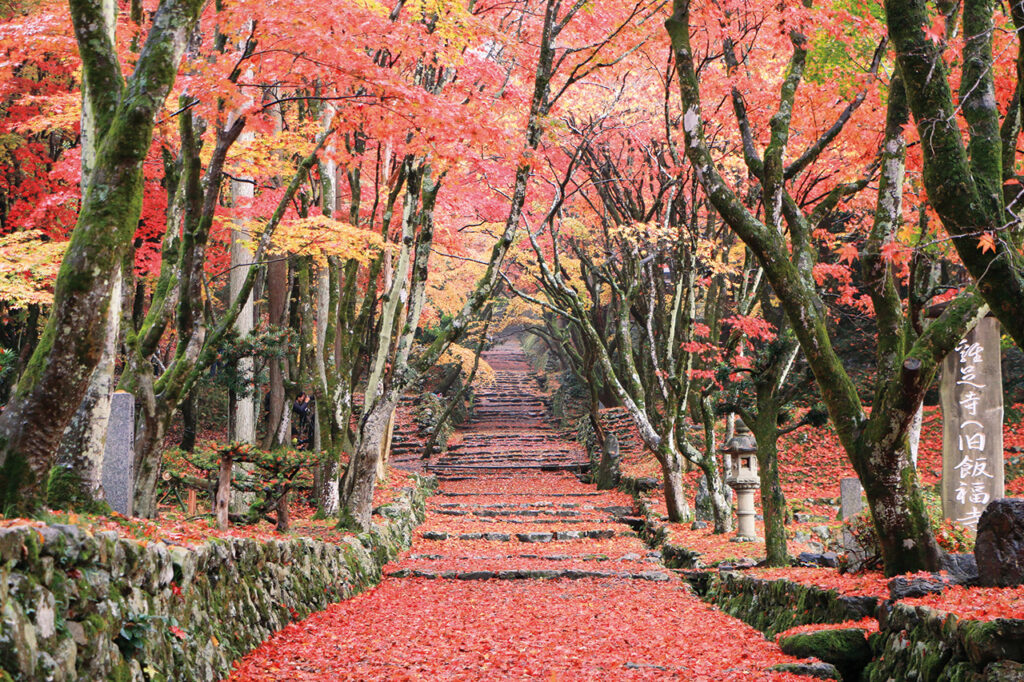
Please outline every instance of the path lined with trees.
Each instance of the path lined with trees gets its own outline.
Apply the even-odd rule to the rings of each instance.
[[[660,552],[650,550],[636,534],[638,519],[631,497],[617,491],[600,491],[564,470],[585,461],[579,445],[556,430],[537,385],[537,376],[514,340],[484,352],[483,357],[495,371],[496,383],[480,391],[473,421],[460,431],[461,444],[429,466],[440,478],[440,488],[428,502],[427,519],[400,560],[385,569],[385,581],[371,591],[285,628],[238,664],[231,680],[457,678],[546,679],[667,679],[706,680],[805,679],[767,670],[773,665],[794,660],[748,626],[702,602],[684,580],[662,565]]]
[[[443,485],[412,551],[374,594],[335,609],[341,614],[389,594],[409,629],[423,631],[403,593],[477,601],[493,582],[519,618],[533,619],[531,589],[573,602],[600,622],[615,597],[647,604],[641,633],[672,630],[670,601],[689,619],[716,619],[630,534],[637,522],[625,496],[586,488],[574,476],[628,433],[624,467],[601,472],[631,491],[669,557],[699,571],[738,559],[785,597],[839,584],[845,597],[885,599],[893,578],[973,623],[1005,616],[1024,632],[1024,478],[1024,315],[1024,0],[786,0],[395,0],[391,1],[0,0],[0,536],[0,594],[17,596],[0,613],[0,662],[30,677],[82,674],[83,618],[103,611],[101,668],[149,674],[150,664],[223,673],[235,652],[216,651],[220,624],[187,615],[209,586],[202,574],[180,595],[175,580],[237,540],[257,558],[284,535],[302,556],[330,555],[360,576],[302,596],[309,572],[278,570],[254,600],[226,589],[225,610],[244,604],[261,637],[293,614],[378,580],[377,568],[408,542],[427,483],[396,464],[434,475]],[[125,594],[150,590],[130,613],[79,587],[93,553],[64,538],[108,531],[148,568],[122,573],[119,558],[98,568]],[[643,660],[588,661],[645,675],[672,665],[637,643]],[[489,341],[517,331],[547,372],[534,378],[517,346]],[[738,517],[743,539],[763,531],[765,544],[729,542]],[[974,596],[999,606],[979,614],[965,606]],[[576,430],[576,442],[553,427],[553,413]],[[332,636],[353,642],[367,633],[330,627]],[[982,675],[989,659],[959,662]],[[827,468],[805,457],[827,448]],[[722,654],[743,666],[742,648]],[[778,652],[757,640],[764,661]],[[67,571],[52,581],[51,558]]]

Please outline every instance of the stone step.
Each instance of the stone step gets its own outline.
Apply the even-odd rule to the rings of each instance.
[[[455,472],[455,470],[462,472],[469,470],[501,470],[505,469],[518,470],[563,471],[582,471],[590,468],[590,462],[580,462],[569,464],[551,464],[543,463],[516,465],[441,465],[431,464],[426,467],[429,471],[446,471]]]
[[[514,516],[539,517],[543,515],[555,516],[562,518],[579,517],[582,513],[579,511],[566,509],[556,510],[530,510],[522,509],[518,510],[470,509],[429,509],[432,513],[455,516],[473,516],[490,518]]]
[[[465,442],[451,446],[458,449],[460,455],[471,456],[497,457],[545,454],[560,455],[565,454],[582,453],[582,449],[568,445],[561,447],[554,447],[549,443],[536,442],[526,443],[518,440],[506,439],[507,445],[499,450],[495,450],[495,445],[493,441],[469,444]]]
[[[405,557],[402,561],[494,561],[517,560],[556,561],[567,562],[571,561],[594,562],[629,562],[660,563],[662,559],[660,554],[656,552],[648,552],[644,553],[634,552],[615,557],[602,553],[570,554],[551,554],[547,555],[529,553],[475,556],[454,556],[432,553],[411,554]],[[668,569],[675,572],[681,569]]]
[[[453,502],[434,503],[429,505],[429,510],[450,509],[456,509],[486,511],[498,511],[512,513],[517,510],[533,512],[553,513],[564,511],[570,511],[577,512],[581,511],[605,513],[618,518],[630,516],[635,514],[635,509],[624,505],[613,505],[599,506],[565,502],[559,503],[544,501],[545,502],[482,504],[468,504]]]
[[[426,540],[460,540],[465,541],[486,540],[498,542],[544,543],[568,541],[576,541],[586,539],[609,539],[617,536],[622,537],[636,537],[635,533],[626,530],[618,531],[614,529],[604,528],[598,529],[539,532],[534,531],[522,533],[484,532],[449,533],[445,531],[424,531],[421,536]]]
[[[444,467],[488,467],[500,469],[506,469],[521,466],[533,467],[542,466],[570,466],[585,463],[581,458],[568,455],[542,456],[518,455],[500,459],[496,458],[484,458],[468,456],[454,456],[446,453],[432,463],[433,466]]]
[[[475,505],[450,502],[434,504],[430,507],[447,508],[492,509],[509,509],[542,508],[582,509],[589,510],[595,510],[594,505],[586,505],[582,506],[578,503],[533,502],[516,504],[512,503],[501,503],[485,505]]]
[[[563,498],[567,497],[574,498],[599,497],[609,494],[606,492],[592,492],[560,493],[508,492],[504,491],[484,492],[441,491],[438,495],[442,497],[466,497],[489,496],[493,497],[500,496],[509,496],[514,497],[518,496]]]
[[[508,524],[534,524],[538,525],[559,524],[622,524],[622,522],[615,518],[596,517],[576,518],[566,518],[562,517],[545,519],[533,517],[523,518],[512,518],[507,515],[497,516],[478,515],[467,518],[471,516],[469,512],[458,513],[457,510],[441,510],[433,513],[443,516],[452,516],[461,517],[465,520],[483,524],[503,523]]]
[[[462,580],[488,580],[575,579],[621,579],[668,582],[674,579],[668,572],[657,571],[627,572],[579,570],[580,569],[539,569],[525,570],[521,569],[492,571],[479,570],[463,571],[448,570],[440,571],[429,571],[421,569],[398,569],[387,574],[393,578],[451,579]]]

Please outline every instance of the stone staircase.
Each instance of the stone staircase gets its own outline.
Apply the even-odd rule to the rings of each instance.
[[[553,425],[549,416],[549,399],[540,393],[535,375],[517,343],[510,342],[485,352],[483,358],[495,369],[496,379],[492,385],[478,390],[473,418],[461,431],[461,441],[450,445],[448,451],[428,464],[426,469],[442,480],[458,479],[477,472],[509,473],[515,471],[583,471],[588,465],[584,452],[576,442],[565,438]]]
[[[642,524],[629,497],[617,491],[599,491],[576,476],[588,466],[582,447],[557,429],[549,415],[549,400],[541,391],[532,368],[516,343],[507,343],[485,352],[484,358],[496,371],[496,383],[479,391],[473,418],[459,430],[459,438],[446,453],[432,458],[425,468],[440,479],[440,491],[428,504],[428,515],[408,556],[387,570],[393,577],[470,579],[617,578],[656,581],[676,580],[661,564],[659,553],[648,550],[635,532]]]

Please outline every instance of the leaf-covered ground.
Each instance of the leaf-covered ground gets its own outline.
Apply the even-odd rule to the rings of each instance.
[[[480,581],[389,579],[374,590],[291,625],[241,662],[231,680],[651,680],[655,679],[726,680],[803,679],[764,671],[771,664],[793,660],[752,629],[709,608],[679,584],[643,584],[626,580]]]
[[[779,451],[781,481],[791,511],[806,515],[809,520],[788,524],[788,548],[791,556],[810,550],[820,550],[825,541],[819,534],[833,538],[838,536],[840,525],[838,514],[839,480],[855,475],[831,425],[818,428],[805,428],[780,438]],[[1024,617],[1024,588],[966,588],[953,586],[938,594],[906,601],[977,620]],[[841,594],[889,597],[888,579],[876,570],[843,575],[834,568],[749,569],[751,575],[768,579],[780,579],[835,590]],[[711,529],[694,529],[688,524],[666,524],[668,542],[701,553],[701,560],[708,566],[742,559],[759,560],[764,558],[764,542],[733,543],[728,536],[713,534]],[[937,491],[942,469],[942,416],[939,407],[925,408],[919,452],[918,470],[922,485],[928,490]],[[660,470],[654,457],[642,447],[633,427],[619,416],[620,410],[609,410],[605,418],[615,425],[623,447],[623,472],[632,477],[651,476],[660,479]],[[1007,496],[1024,496],[1024,422],[1012,421],[1004,425],[1004,452]],[[654,514],[665,514],[664,499],[659,489],[644,495]],[[695,471],[688,474],[686,480],[692,501],[700,473]],[[1019,415],[1023,409],[1018,405],[1007,411],[1007,415]],[[808,540],[798,541],[797,536],[818,543],[818,547],[809,546]],[[760,510],[759,491],[755,496],[755,503]],[[757,521],[758,532],[763,536],[762,523]]]
[[[442,480],[439,494],[429,500],[427,520],[417,533],[411,548],[385,571],[387,576],[376,589],[287,627],[238,663],[231,680],[799,680],[804,678],[768,670],[774,664],[795,661],[753,629],[705,604],[646,546],[626,522],[637,513],[630,497],[618,492],[600,492],[568,473],[537,471],[547,460],[548,449],[531,440],[530,447],[514,448],[508,434],[528,439],[542,434],[565,463],[565,443],[544,418],[535,417],[541,408],[522,398],[522,370],[506,358],[515,352],[498,350],[487,358],[496,369],[497,385],[480,397],[479,414],[504,404],[508,412],[503,419],[482,418],[470,433],[494,433],[501,444],[492,452],[454,447],[437,473]],[[480,469],[507,455],[524,469]]]
[[[287,533],[278,532],[272,523],[264,520],[254,524],[234,524],[223,530],[218,529],[211,515],[208,502],[200,506],[197,517],[190,517],[178,507],[165,505],[161,506],[158,519],[153,520],[134,517],[126,517],[116,513],[109,515],[80,514],[55,511],[48,513],[45,520],[18,518],[0,518],[0,527],[20,526],[25,525],[41,527],[49,523],[65,523],[79,526],[88,532],[113,531],[122,537],[131,538],[144,544],[154,542],[191,547],[199,545],[213,538],[226,537],[249,538],[263,541],[297,537],[311,537],[327,542],[339,542],[352,532],[338,530],[336,520],[315,518],[317,509],[302,498],[290,505],[291,528]],[[409,474],[399,469],[391,469],[387,479],[375,490],[374,505],[378,506],[392,501],[402,489],[412,485]]]
[[[409,550],[386,570],[385,580],[376,589],[287,627],[237,664],[232,680],[621,680],[644,679],[729,680],[805,679],[769,670],[775,664],[794,661],[756,631],[705,604],[630,530],[629,517],[638,513],[631,498],[617,491],[597,491],[569,473],[487,468],[505,456],[518,465],[564,463],[572,454],[530,401],[522,397],[522,368],[491,354],[499,383],[481,396],[480,411],[488,415],[458,437],[437,472],[443,481]],[[792,554],[809,549],[839,525],[835,517],[839,478],[853,475],[829,428],[792,434],[780,449],[786,497],[803,519],[789,527],[806,541],[789,543]],[[909,601],[971,618],[1024,617],[1024,589],[954,589]],[[764,579],[785,579],[853,595],[888,597],[888,579],[875,571],[846,576],[824,568],[761,569],[749,573]],[[763,544],[729,542],[730,538],[684,524],[668,524],[669,541],[701,553],[707,563],[763,556]],[[931,411],[926,416],[920,468],[926,486],[938,481],[941,418]],[[653,457],[626,441],[624,447],[626,473],[633,476],[658,476]],[[877,631],[877,620],[854,623],[800,626],[790,633],[845,626]],[[1020,427],[1009,427],[1005,436],[1011,456],[1024,445]],[[656,515],[665,511],[657,490],[644,500]],[[494,434],[493,451],[479,448],[480,434]],[[559,455],[551,460],[536,438],[540,433]],[[509,433],[529,440],[519,449]],[[1010,475],[1010,490],[1020,480]],[[697,473],[687,477],[694,487]]]

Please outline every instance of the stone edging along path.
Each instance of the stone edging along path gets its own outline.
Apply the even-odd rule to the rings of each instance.
[[[868,636],[869,651],[853,669],[853,678],[873,682],[912,679],[922,682],[1007,682],[1024,679],[1024,620],[1003,618],[987,621],[964,619],[935,609],[867,596],[845,596],[836,591],[783,579],[769,579],[746,575],[740,570],[698,570],[701,554],[687,548],[667,543],[665,525],[643,500],[640,492],[649,487],[647,483],[623,477],[618,488],[632,495],[644,520],[642,534],[650,547],[660,549],[666,565],[679,570],[705,601],[761,631],[769,640],[793,626],[843,623],[869,617],[879,619],[879,631]],[[833,661],[828,654],[840,640],[832,633],[849,632],[836,630],[781,639],[779,643],[784,652],[799,656],[810,655],[785,641],[802,639],[801,644],[810,644],[818,657],[841,668],[850,662],[841,650]],[[863,633],[852,641],[863,642]]]
[[[217,680],[229,673],[232,663],[287,624],[379,583],[383,565],[409,546],[414,529],[425,517],[425,500],[437,484],[434,480],[415,476],[417,487],[403,489],[395,501],[377,509],[373,530],[335,544],[304,538],[261,542],[246,538],[218,538],[194,548],[121,539],[113,531],[87,535],[74,525],[0,528],[0,682],[13,679],[94,680]]]

